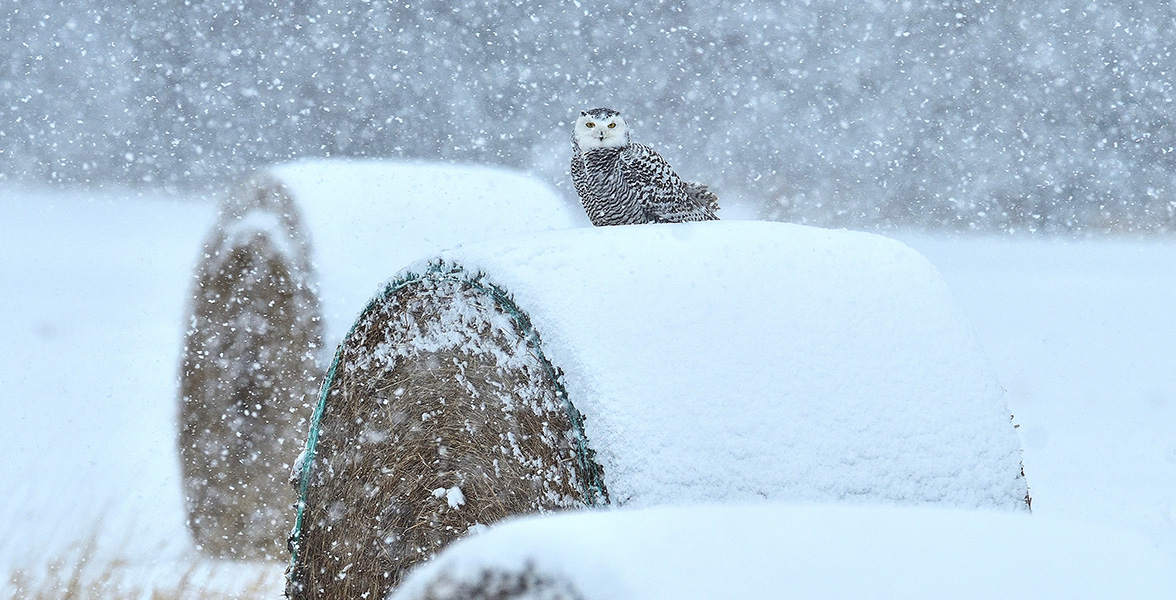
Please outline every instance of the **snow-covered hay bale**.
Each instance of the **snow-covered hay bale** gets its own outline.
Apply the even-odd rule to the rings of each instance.
[[[282,533],[289,526],[289,507],[296,499],[281,485],[298,437],[297,410],[315,396],[321,333],[319,301],[311,289],[309,251],[300,218],[288,195],[277,186],[231,197],[222,204],[220,216],[205,247],[204,259],[199,265],[182,360],[179,446],[189,526],[199,547],[209,554],[226,557],[259,558],[279,556],[283,550]]]
[[[429,491],[461,487],[469,508],[489,501],[467,485],[447,433],[465,428],[470,416],[522,396],[565,400],[574,439],[589,445],[564,464],[589,468],[559,471],[593,491],[570,505],[604,500],[631,507],[688,503],[768,500],[868,502],[1027,511],[1027,487],[1021,471],[1019,443],[1001,394],[974,334],[935,269],[914,251],[882,236],[769,223],[715,222],[554,232],[462,247],[407,268],[376,297],[343,344],[326,382],[302,467],[301,496],[291,580],[295,596],[341,598],[372,589],[380,596],[390,588],[345,587],[350,580],[396,582],[416,556],[397,548],[406,530],[386,527],[382,511],[411,511],[431,539],[447,541],[488,520],[476,510],[448,507]],[[493,358],[491,374],[526,354],[552,366],[514,381],[468,377],[478,360],[437,353],[452,348]],[[427,371],[445,366],[452,390],[419,393],[397,381],[429,364]],[[383,458],[411,434],[419,440],[405,452],[427,468],[405,474]],[[476,460],[482,465],[508,450],[491,435]],[[501,353],[513,343],[502,331],[528,331],[525,353]],[[529,485],[495,475],[496,491]],[[437,547],[417,545],[411,551],[422,555]],[[439,479],[407,486],[421,476]],[[473,428],[502,425],[480,420]]]
[[[409,262],[444,248],[514,233],[576,226],[582,220],[548,187],[524,176],[498,170],[433,164],[400,164],[369,161],[307,161],[269,168],[244,181],[223,200],[219,218],[208,236],[197,271],[182,362],[180,448],[191,528],[199,546],[211,555],[252,558],[282,555],[291,523],[288,514],[296,498],[285,482],[301,441],[306,439],[305,426],[332,351],[364,305],[372,289]]]
[[[499,291],[456,273],[434,271],[422,277],[411,275],[388,286],[361,316],[339,350],[330,372],[308,446],[315,459],[300,481],[302,494],[288,595],[293,598],[342,598],[383,597],[410,567],[474,528],[516,514],[589,506],[607,501],[600,474],[582,435],[582,418],[566,399],[559,375],[542,353],[527,318]]]
[[[528,600],[538,598],[569,600],[708,600],[719,598],[1169,598],[1176,587],[1176,563],[1140,533],[1034,515],[924,507],[863,506],[763,503],[757,505],[666,507],[613,511],[593,511],[512,520],[454,544],[412,573],[388,600]]]

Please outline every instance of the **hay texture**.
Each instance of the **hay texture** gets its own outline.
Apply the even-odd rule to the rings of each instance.
[[[179,447],[190,527],[200,549],[213,556],[251,559],[284,556],[295,496],[285,481],[306,436],[306,429],[330,355],[374,289],[390,274],[421,256],[464,243],[515,233],[576,226],[577,216],[552,190],[530,179],[507,172],[444,165],[383,163],[368,161],[309,161],[269,168],[244,181],[225,198],[205,244],[197,270],[182,358]]]
[[[878,236],[767,223],[720,222],[572,230],[469,245],[408,267],[379,294],[339,349],[301,465],[301,508],[295,529],[289,594],[295,598],[351,598],[370,592],[382,598],[410,567],[456,537],[507,514],[608,503],[631,507],[690,503],[762,501],[871,502],[1027,511],[1027,496],[1018,440],[1002,396],[973,333],[933,266],[906,246]],[[445,502],[453,488],[460,488],[464,506]],[[542,415],[528,426],[520,414]]]

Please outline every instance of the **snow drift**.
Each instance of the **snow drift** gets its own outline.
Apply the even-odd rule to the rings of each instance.
[[[181,370],[181,454],[190,525],[200,547],[214,555],[240,557],[280,556],[289,527],[288,508],[295,500],[285,485],[289,466],[297,451],[294,441],[306,438],[297,423],[308,416],[327,358],[367,299],[367,294],[391,273],[420,257],[457,244],[514,233],[575,226],[581,222],[549,188],[529,178],[498,170],[454,166],[351,161],[307,161],[269,168],[240,184],[222,203],[219,218],[207,237],[193,289]]]
[[[477,381],[428,397],[408,393],[405,385],[336,405],[350,369],[378,374],[449,348],[494,358],[497,365],[513,365],[524,353],[551,370],[528,368],[505,396],[531,396],[544,387],[562,401],[567,420],[547,424],[566,438],[576,460],[537,463],[539,471],[573,463],[584,468],[565,479],[585,484],[582,505],[599,500],[630,507],[706,502],[789,501],[868,502],[1027,511],[1028,493],[1020,465],[1019,443],[1002,397],[975,336],[935,269],[915,251],[882,236],[769,223],[716,222],[550,232],[463,246],[409,266],[376,296],[340,349],[323,390],[303,465],[301,512],[295,535],[339,535],[350,506],[402,507],[437,499],[397,496],[379,482],[405,476],[371,466],[367,495],[323,493],[338,464],[382,453],[387,437],[347,433],[341,424],[376,420],[407,428],[427,419],[436,427],[460,431],[468,416],[449,426],[420,415],[419,406],[468,404],[478,410],[503,390]],[[294,557],[326,582],[355,577],[353,556],[327,553]],[[450,506],[463,517],[440,536],[450,540],[484,523],[477,511]],[[444,436],[423,437],[422,455],[457,463]],[[334,539],[320,546],[377,547],[378,541]],[[479,507],[496,501],[465,490],[465,507]],[[314,430],[339,437],[320,455]],[[512,450],[506,446],[483,447],[482,463]],[[410,314],[399,307],[422,296],[429,308]],[[397,579],[404,566],[385,561],[379,569]],[[503,331],[514,332],[509,345],[499,339]],[[465,474],[451,470],[459,488]]]

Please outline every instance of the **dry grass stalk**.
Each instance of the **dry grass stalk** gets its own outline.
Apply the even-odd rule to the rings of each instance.
[[[319,302],[312,290],[309,249],[293,202],[279,184],[253,181],[223,204],[219,220],[207,242],[194,289],[182,361],[179,447],[190,528],[199,547],[211,556],[247,559],[277,558],[285,554],[283,541],[290,527],[290,508],[296,499],[285,484],[290,464],[303,438],[296,419],[307,413],[317,391],[321,334]]]
[[[254,574],[226,582],[220,576],[222,566],[210,561],[197,561],[186,567],[180,566],[175,581],[158,581],[145,584],[142,580],[143,565],[135,565],[117,554],[110,556],[99,550],[96,535],[92,535],[40,566],[12,570],[8,575],[6,588],[0,583],[0,598],[11,600],[257,600],[273,597],[281,585],[281,565],[277,563],[259,564],[245,572]],[[236,571],[243,565],[233,565]]]
[[[440,274],[404,285],[367,308],[340,349],[321,417],[316,450],[306,474],[305,513],[293,544],[295,553],[287,593],[290,598],[341,599],[384,598],[410,568],[476,527],[513,515],[579,507],[594,503],[583,466],[600,467],[577,454],[578,439],[551,368],[528,342],[528,332],[494,299],[469,281]]]

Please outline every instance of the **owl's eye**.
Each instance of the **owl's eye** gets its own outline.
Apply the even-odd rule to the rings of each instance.
[[[595,123],[593,122],[588,122],[585,124],[587,128],[593,128],[595,127]]]
[[[616,127],[616,123],[615,122],[607,124],[609,125],[607,127],[611,129]]]

